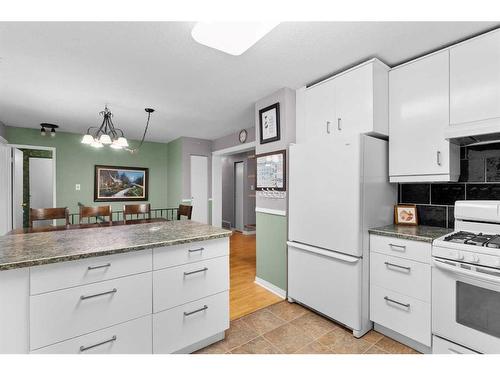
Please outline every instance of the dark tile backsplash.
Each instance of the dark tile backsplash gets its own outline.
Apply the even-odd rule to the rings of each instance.
[[[461,159],[460,163],[461,171],[459,182],[455,183],[409,184],[399,184],[398,203],[416,204],[420,224],[434,226],[454,228],[454,203],[458,200],[500,200],[500,142],[477,146],[467,146],[461,147],[460,154]]]

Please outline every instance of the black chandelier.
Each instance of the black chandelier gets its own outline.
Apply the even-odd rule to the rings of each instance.
[[[89,127],[86,134],[83,137],[81,143],[90,145],[95,148],[101,148],[107,145],[115,149],[124,149],[128,151],[135,152],[142,146],[148,129],[151,114],[155,110],[150,108],[145,108],[145,110],[148,114],[145,130],[139,146],[135,149],[130,149],[129,146],[128,141],[122,129],[115,127],[112,120],[113,115],[106,105],[104,110],[99,113],[103,118],[102,124],[98,127]]]

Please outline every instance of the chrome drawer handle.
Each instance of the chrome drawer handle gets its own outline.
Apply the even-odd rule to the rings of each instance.
[[[385,300],[388,302],[394,303],[401,306],[406,308],[408,309],[410,308],[410,304],[409,303],[407,304],[400,302],[397,301],[392,299],[387,296],[385,296],[384,299]]]
[[[208,271],[208,268],[206,267],[203,268],[198,270],[188,272],[184,272],[185,277],[186,276],[194,274],[203,272]]]
[[[398,249],[402,250],[400,251],[404,251],[406,250],[406,246],[402,245],[398,245],[390,243],[389,245],[393,250]]]
[[[385,262],[385,264],[388,268],[393,267],[400,268],[398,269],[403,269],[409,272],[411,271],[411,267],[408,267],[395,264],[389,262]]]
[[[190,312],[184,312],[184,316],[188,316],[204,311],[208,309],[208,307],[209,306],[205,305],[201,308],[197,309]]]
[[[331,122],[330,121],[326,121],[326,128],[327,134],[328,134],[332,133],[330,131],[330,126]]]
[[[107,264],[95,266],[88,266],[88,270],[93,270],[97,269],[106,268],[111,266],[111,263],[107,263]]]
[[[189,249],[188,251],[189,253],[200,252],[204,250],[204,247],[200,247],[202,248],[194,249]]]
[[[109,291],[87,296],[83,295],[79,298],[82,300],[84,300],[97,297],[106,295],[111,294],[113,294],[117,292],[117,289],[115,288]]]
[[[341,118],[338,118],[337,121],[337,127],[340,132],[342,129],[341,122]]]
[[[85,346],[81,346],[79,350],[81,351],[79,352],[83,352],[94,348],[117,340],[117,338],[115,334],[112,338],[86,347]]]

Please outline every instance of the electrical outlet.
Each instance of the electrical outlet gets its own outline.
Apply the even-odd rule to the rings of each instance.
[[[75,190],[77,191],[80,191],[81,189],[80,184],[76,184],[75,186]]]

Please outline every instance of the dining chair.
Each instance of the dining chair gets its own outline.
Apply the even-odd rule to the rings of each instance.
[[[191,220],[193,206],[189,205],[179,205],[179,207],[177,213],[177,220],[181,220],[181,216],[186,216],[188,220]]]
[[[124,205],[123,208],[123,220],[126,225],[127,221],[127,215],[137,215],[141,214],[143,215],[143,219],[148,218],[146,219],[151,219],[151,210],[149,202],[148,204],[138,204]],[[129,222],[134,221],[134,219],[130,219]]]
[[[33,222],[36,221],[44,220],[65,219],[65,225],[69,225],[69,210],[66,206],[62,208],[30,208],[29,213],[29,228],[33,228]]]
[[[79,223],[82,223],[82,219],[87,218],[87,223],[90,223],[90,218],[95,216],[97,222],[98,217],[109,217],[108,223],[112,224],[112,210],[110,205],[105,206],[80,206],[79,215]]]

